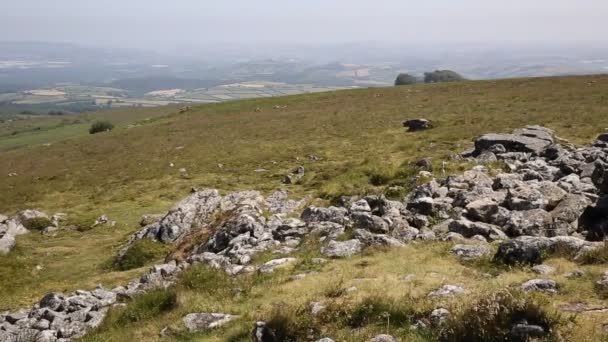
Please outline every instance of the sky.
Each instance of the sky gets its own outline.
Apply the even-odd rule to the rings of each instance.
[[[466,42],[480,44],[492,44],[497,42],[538,43],[606,42],[608,29],[608,0],[274,0],[4,0],[0,0],[0,40],[19,41],[48,41],[119,47],[154,48],[160,49],[181,46],[208,46],[214,44],[250,45],[263,44],[292,44],[299,45],[368,42],[398,44],[429,44]]]

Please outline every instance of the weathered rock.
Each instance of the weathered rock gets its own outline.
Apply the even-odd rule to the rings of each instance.
[[[476,235],[481,235],[491,240],[501,240],[508,239],[505,233],[501,231],[499,227],[490,224],[479,222],[473,222],[466,219],[452,221],[449,225],[449,231],[457,233],[462,235],[465,237],[470,238]]]
[[[591,177],[594,185],[603,193],[608,193],[608,166],[601,162],[596,162],[594,170]]]
[[[283,183],[286,184],[292,184],[296,182],[298,180],[304,177],[305,173],[305,170],[303,166],[298,166],[297,168],[293,170],[290,174],[284,176]]]
[[[159,222],[164,216],[163,214],[147,214],[143,215],[140,221],[140,226],[143,227]]]
[[[608,293],[608,271],[607,271],[602,274],[600,279],[596,282],[596,288],[601,292],[604,294]]]
[[[507,151],[512,152],[527,152],[539,154],[552,143],[549,141],[527,136],[512,134],[498,134],[492,133],[483,135],[475,141],[475,149],[480,153],[487,150],[494,145],[499,144],[504,146]]]
[[[489,255],[490,251],[488,247],[481,245],[469,245],[457,244],[449,251],[453,254],[466,261],[468,261],[482,258]]]
[[[586,241],[575,237],[567,236],[560,236],[548,238],[546,237],[539,237],[523,236],[517,238],[508,240],[501,243],[495,256],[494,259],[509,265],[520,264],[538,264],[542,262],[544,256],[555,251],[559,251],[571,254],[577,256],[583,251],[590,249],[599,247],[601,244]]]
[[[454,285],[445,285],[429,293],[428,296],[430,298],[449,297],[452,297],[465,294],[467,292],[466,291],[463,287]]]
[[[344,225],[350,222],[348,215],[348,211],[344,208],[332,207],[327,208],[315,207],[309,207],[305,208],[301,215],[301,219],[308,223],[313,222],[332,222]]]
[[[378,216],[372,215],[368,213],[355,213],[352,215],[354,227],[361,228],[369,231],[373,233],[385,234],[389,232],[389,225],[385,220]]]
[[[558,287],[555,281],[548,279],[533,279],[526,282],[520,286],[521,290],[526,292],[531,291],[538,291],[550,293],[558,293]]]
[[[344,234],[345,228],[343,225],[337,223],[331,222],[312,222],[307,225],[310,230],[310,234],[326,237],[333,240],[340,236]]]
[[[377,335],[370,340],[370,342],[395,342],[397,341],[393,336],[385,334],[379,334],[381,335]]]
[[[532,271],[538,274],[545,275],[554,273],[557,270],[553,267],[548,265],[540,264],[542,265],[537,265],[533,267],[532,266]]]
[[[420,197],[409,201],[407,205],[407,209],[416,213],[423,215],[432,215],[434,207],[434,202],[433,198],[429,197]]]
[[[322,311],[326,309],[326,305],[323,304],[319,302],[313,302],[309,304],[309,310],[311,315],[315,316],[322,312]]]
[[[525,323],[520,323],[514,325],[511,330],[511,334],[512,340],[517,341],[527,341],[531,338],[539,338],[545,336],[546,334],[545,330],[540,326],[536,325],[532,325]]]
[[[374,245],[383,246],[394,247],[398,247],[404,245],[400,241],[394,238],[388,236],[384,234],[375,234],[363,229],[356,229],[354,232],[354,237],[360,241],[364,244],[368,246]]]
[[[278,269],[283,268],[297,261],[297,259],[295,258],[280,258],[282,259],[277,259],[271,260],[262,265],[259,269],[260,274],[261,273],[272,273]]]
[[[403,122],[403,126],[409,129],[407,130],[412,132],[416,131],[425,130],[429,129],[433,127],[432,123],[429,120],[421,118],[416,118],[418,119],[409,119]]]
[[[187,329],[191,332],[202,332],[210,330],[224,325],[229,322],[236,317],[228,314],[216,313],[192,313],[187,315],[182,319]]]
[[[321,249],[321,253],[329,257],[335,258],[344,257],[348,257],[356,254],[360,252],[362,248],[362,243],[356,239],[341,242],[335,241],[330,241],[329,244]]]
[[[443,308],[439,308],[432,311],[429,317],[430,323],[434,326],[439,326],[449,318],[451,314],[447,309]]]
[[[6,233],[1,233],[0,231],[0,255],[6,255],[10,253],[15,247],[16,243],[14,236],[10,234]]]
[[[63,294],[55,293],[49,293],[42,298],[39,303],[40,308],[47,308],[54,311],[63,311],[61,310],[65,304],[65,297]]]
[[[480,221],[488,223],[491,219],[492,215],[496,214],[498,211],[498,204],[492,200],[488,198],[484,198],[472,202],[466,205],[467,213],[471,219]]]

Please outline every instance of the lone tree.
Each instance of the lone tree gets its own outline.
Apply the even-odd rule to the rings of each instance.
[[[93,123],[89,130],[89,134],[94,134],[102,132],[111,131],[114,127],[114,125],[110,122],[106,120],[102,120],[104,121],[97,121]]]
[[[395,86],[407,85],[411,85],[415,84],[419,81],[418,80],[415,76],[405,73],[400,73],[397,77],[395,81]]]
[[[436,71],[424,73],[424,82],[427,83],[452,82],[466,80],[461,75],[451,70],[434,70]]]

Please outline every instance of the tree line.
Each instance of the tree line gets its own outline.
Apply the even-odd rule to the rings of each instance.
[[[459,74],[451,70],[436,70],[432,72],[425,72],[421,78],[407,73],[402,73],[398,75],[395,81],[395,86],[406,85],[411,85],[419,83],[432,83],[449,82],[462,81],[466,79]]]

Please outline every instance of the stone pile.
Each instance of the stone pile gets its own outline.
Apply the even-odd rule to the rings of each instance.
[[[287,255],[297,249],[304,238],[318,239],[323,245],[320,251],[329,258],[350,257],[370,246],[398,247],[416,240],[463,240],[450,251],[456,256],[468,260],[484,257],[491,253],[485,243],[499,240],[500,246],[495,258],[509,264],[524,263],[539,264],[546,252],[566,249],[576,255],[597,247],[608,231],[608,203],[603,194],[608,188],[608,140],[601,137],[592,145],[578,148],[555,137],[551,130],[537,126],[530,126],[506,134],[486,134],[475,141],[475,149],[460,156],[479,163],[500,161],[505,168],[501,173],[494,174],[485,166],[479,165],[461,174],[438,180],[434,179],[416,188],[402,201],[389,200],[382,196],[371,196],[342,198],[340,206],[320,207],[311,205],[302,209],[300,217],[294,217],[306,202],[290,200],[284,190],[265,198],[258,191],[241,191],[223,196],[215,189],[198,189],[163,216],[146,217],[143,228],[132,236],[118,257],[123,256],[133,243],[141,239],[150,239],[169,244],[181,243],[203,228],[210,235],[209,239],[195,243],[185,258],[154,266],[148,273],[126,285],[111,290],[79,291],[71,295],[52,294],[31,309],[0,315],[0,334],[15,336],[24,331],[44,335],[43,341],[61,341],[82,335],[99,321],[118,298],[131,297],[153,288],[171,286],[181,271],[199,262],[234,275],[249,272],[269,273],[298,261],[294,258],[282,256],[259,267],[252,265],[253,255],[271,249]],[[193,326],[224,322],[229,314],[199,314],[187,320]],[[452,285],[445,285],[429,297],[451,296],[466,293],[465,289]],[[558,291],[550,280],[528,282],[523,288]],[[260,336],[268,332],[262,321],[252,335]],[[342,237],[346,231],[352,232],[352,237],[345,241]]]

